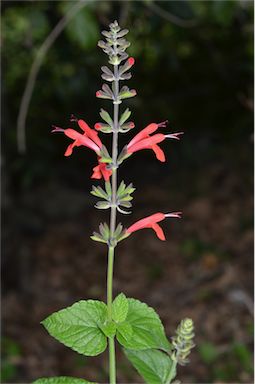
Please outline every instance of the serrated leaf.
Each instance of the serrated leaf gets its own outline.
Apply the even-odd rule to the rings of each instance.
[[[100,325],[100,327],[105,335],[107,336],[105,337],[111,337],[111,338],[115,336],[116,332],[116,324],[112,322],[107,322],[104,324]]]
[[[123,322],[125,321],[128,313],[128,309],[129,305],[128,300],[124,294],[122,293],[120,293],[114,300],[112,306],[112,317],[114,321],[118,323]]]
[[[84,379],[69,377],[60,376],[60,377],[41,378],[33,382],[33,384],[97,384],[84,380]]]
[[[131,115],[131,111],[127,108],[123,113],[120,118],[119,123],[119,125],[123,125],[130,116]]]
[[[103,109],[101,109],[99,115],[100,113],[100,115],[105,122],[110,125],[114,124],[113,123],[112,119],[108,112]]]
[[[117,323],[117,339],[119,342],[119,337],[127,342],[129,342],[131,339],[133,335],[133,330],[131,325],[127,322]]]
[[[124,347],[128,349],[141,350],[147,349],[154,348],[162,349],[168,351],[171,349],[171,346],[167,339],[165,335],[164,328],[159,317],[152,307],[147,306],[147,304],[143,303],[138,300],[128,298],[129,308],[126,320],[132,327],[133,331],[133,335],[131,340],[127,341],[119,334],[117,334],[118,340]]]
[[[144,379],[146,383],[151,384],[166,384],[170,383],[170,380],[174,378],[175,374],[171,375],[171,371],[172,361],[168,355],[161,351],[155,349],[151,349],[142,351],[137,351],[124,349],[125,354],[129,360]]]
[[[49,333],[52,336],[65,345],[79,353],[88,356],[95,356],[101,353],[106,349],[107,343],[107,339],[99,327],[99,324],[104,323],[107,317],[107,306],[102,301],[86,300],[88,301],[83,300],[76,303],[71,306],[54,313],[44,320],[43,319],[42,323]]]

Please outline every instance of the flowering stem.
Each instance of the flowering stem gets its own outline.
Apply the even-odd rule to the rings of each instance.
[[[119,113],[119,105],[120,104],[116,103],[119,91],[119,82],[117,79],[118,69],[118,65],[114,65],[114,73],[115,77],[114,84],[114,94],[115,98],[114,107],[114,124],[113,129],[112,152],[112,177],[111,181],[112,197],[112,201],[110,217],[110,234],[111,239],[113,238],[116,226],[116,210],[117,178],[117,168],[118,146],[118,135]],[[112,290],[113,274],[114,252],[115,246],[109,245],[108,248],[108,260],[107,283],[107,297],[108,319],[110,322],[112,319]],[[108,338],[109,352],[109,374],[110,384],[116,384],[116,373],[115,350],[115,343],[114,338]]]

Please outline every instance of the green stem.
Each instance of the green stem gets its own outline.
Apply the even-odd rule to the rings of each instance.
[[[111,180],[112,200],[111,210],[110,217],[110,231],[111,239],[113,238],[116,227],[116,217],[117,201],[116,197],[117,193],[117,168],[118,146],[118,138],[119,116],[119,105],[116,101],[118,97],[119,89],[119,82],[117,79],[118,69],[118,65],[114,65],[114,72],[115,76],[114,85],[114,93],[115,97],[114,110],[114,119],[112,147],[112,176]],[[107,282],[107,297],[108,319],[110,322],[112,319],[112,293],[113,275],[114,253],[115,246],[110,245],[108,247],[108,259]],[[115,342],[114,338],[108,338],[109,354],[109,378],[110,384],[116,384],[116,370],[115,347]]]
[[[108,314],[108,318],[110,322],[112,319],[112,292],[113,278],[113,274],[114,254],[114,247],[109,247],[108,250],[108,262],[107,281],[107,300]]]
[[[112,291],[113,275],[114,253],[114,247],[109,246],[108,251],[108,261],[107,282],[107,296],[108,318],[110,322],[112,319]],[[109,354],[109,380],[110,384],[116,384],[116,374],[115,353],[115,343],[114,338],[108,338]]]

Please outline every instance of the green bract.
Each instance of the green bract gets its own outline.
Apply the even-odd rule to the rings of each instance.
[[[44,320],[43,319],[42,323],[49,333],[52,336],[65,345],[79,353],[88,356],[95,356],[103,352],[106,348],[107,344],[107,340],[105,335],[100,328],[100,325],[106,321],[107,315],[107,307],[103,302],[91,300],[85,301],[83,300],[76,303],[71,306],[54,313]]]

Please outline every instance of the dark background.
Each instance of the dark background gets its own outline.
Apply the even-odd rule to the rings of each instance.
[[[51,124],[68,127],[71,112],[83,118],[92,126],[98,120],[100,107],[109,108],[109,104],[95,98],[95,91],[101,87],[100,66],[106,64],[106,57],[96,45],[102,29],[115,19],[130,30],[128,38],[132,44],[128,52],[137,59],[129,86],[136,88],[139,96],[124,103],[132,109],[136,129],[121,139],[122,144],[150,122],[169,120],[169,131],[186,131],[181,143],[170,141],[163,144],[167,158],[166,164],[159,163],[150,150],[135,154],[120,170],[120,179],[134,183],[136,189],[132,217],[120,217],[125,226],[153,212],[183,210],[183,220],[169,220],[162,223],[168,240],[160,243],[152,231],[145,230],[135,234],[118,247],[115,268],[114,294],[121,292],[146,302],[159,312],[170,338],[181,318],[190,317],[195,321],[197,346],[192,352],[190,365],[179,369],[178,377],[184,383],[252,383],[252,350],[253,330],[252,307],[253,279],[253,196],[253,88],[253,1],[135,1],[131,2],[93,1],[86,5],[69,24],[46,54],[36,80],[26,122],[27,148],[24,154],[18,153],[16,142],[17,116],[30,67],[41,45],[56,24],[74,4],[66,1],[2,1],[2,100],[3,150],[2,205],[3,213],[2,274],[2,382],[27,383],[41,376],[64,375],[83,377],[104,383],[107,379],[107,352],[98,358],[88,358],[76,354],[50,337],[39,323],[46,316],[81,299],[96,298],[105,300],[106,280],[106,247],[90,240],[89,236],[102,220],[108,220],[107,213],[93,209],[95,200],[89,193],[92,183],[90,176],[96,157],[89,149],[77,148],[69,159],[62,156],[69,140],[63,136],[50,134]],[[139,378],[119,350],[118,382],[139,382]],[[109,144],[109,136],[102,135]]]

